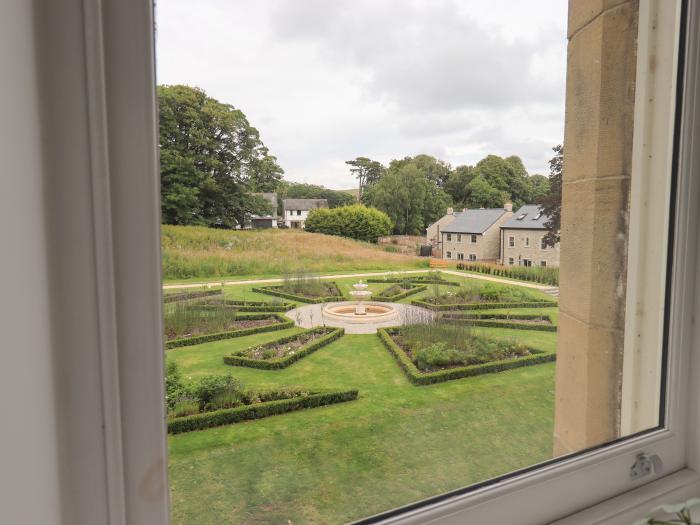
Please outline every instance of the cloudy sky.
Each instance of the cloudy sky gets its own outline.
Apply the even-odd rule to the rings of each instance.
[[[241,109],[260,132],[263,141],[278,158],[288,180],[321,184],[336,189],[356,186],[343,161],[364,155],[387,164],[390,159],[427,152],[454,165],[473,164],[488,153],[521,156],[530,173],[546,173],[552,146],[563,141],[567,0],[260,0],[158,0],[157,5],[157,77],[160,84],[186,84],[201,87],[212,97]]]

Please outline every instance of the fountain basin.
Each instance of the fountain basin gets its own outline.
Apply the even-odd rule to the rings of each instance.
[[[340,321],[346,323],[383,323],[391,321],[395,319],[397,315],[397,309],[389,303],[373,302],[362,302],[360,311],[364,310],[364,313],[358,314],[358,302],[350,301],[346,302],[330,303],[323,306],[323,317],[329,320]]]

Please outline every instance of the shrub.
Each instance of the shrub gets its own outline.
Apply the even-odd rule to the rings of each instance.
[[[182,397],[175,401],[172,408],[169,411],[169,417],[181,417],[193,415],[199,413],[199,402],[195,399],[186,397]]]
[[[502,309],[523,308],[558,307],[557,301],[546,301],[544,300],[536,301],[505,303],[465,303],[443,304],[435,304],[419,300],[414,300],[411,304],[435,311],[467,310]]]
[[[223,307],[241,312],[285,312],[295,307],[293,303],[283,301],[274,297],[270,302],[262,301],[255,301],[233,300],[223,299],[210,301],[206,301],[189,306],[193,309],[208,310]]]
[[[199,401],[200,410],[204,410],[218,396],[225,393],[230,394],[233,392],[240,392],[242,383],[230,375],[221,376],[217,375],[209,375],[201,378],[195,383],[192,389],[193,396]]]
[[[265,294],[279,297],[299,302],[308,303],[318,303],[340,301],[344,300],[344,298],[336,285],[336,295],[321,297],[314,297],[286,292],[283,290],[282,286],[268,286],[266,287],[252,288],[253,292]],[[336,283],[330,283],[334,285]]]
[[[544,267],[534,266],[530,267],[520,266],[504,266],[492,264],[461,262],[457,264],[457,269],[466,271],[475,272],[504,277],[527,281],[538,282],[554,286],[558,286],[559,282],[559,271],[558,267]]]
[[[195,299],[199,298],[219,295],[223,295],[223,289],[218,289],[216,290],[209,290],[193,292],[185,292],[181,293],[167,294],[163,296],[163,302],[166,303],[182,301]]]
[[[345,237],[375,243],[378,238],[390,234],[393,225],[389,216],[380,210],[358,204],[331,209],[325,208],[319,208],[311,210],[305,222],[305,231]]]
[[[358,390],[324,392],[258,403],[226,409],[192,415],[173,419],[168,422],[168,432],[172,434],[208,428],[235,423],[242,421],[261,418],[307,408],[312,408],[354,400],[358,398]]]

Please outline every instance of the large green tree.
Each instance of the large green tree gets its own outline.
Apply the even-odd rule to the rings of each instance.
[[[322,186],[303,183],[293,183],[284,181],[279,184],[277,188],[280,204],[282,199],[289,198],[308,198],[327,199],[330,208],[334,208],[354,204],[357,202],[355,197],[351,194],[347,192],[329,189]]]
[[[158,86],[160,138],[162,214],[165,224],[199,224],[218,227],[233,227],[244,222],[245,217],[251,213],[263,213],[270,211],[263,200],[250,195],[250,191],[269,191],[274,189],[282,177],[283,171],[260,139],[259,132],[251,125],[242,111],[207,96],[203,90],[185,85]]]
[[[452,172],[452,168],[450,164],[446,162],[429,155],[424,154],[420,154],[413,157],[408,156],[401,159],[392,160],[388,169],[398,169],[407,165],[412,164],[430,180],[440,187],[443,187],[448,180]]]
[[[377,209],[358,204],[336,208],[319,208],[311,210],[305,222],[305,229],[310,232],[314,232],[342,236],[374,243],[379,237],[387,235],[391,232],[392,224],[387,214]]]
[[[544,241],[549,247],[553,246],[560,241],[562,190],[563,162],[563,155],[564,151],[562,145],[558,145],[552,148],[555,154],[549,162],[550,167],[549,186],[549,190],[547,194],[539,199],[539,203],[545,215],[549,216],[545,226],[549,231],[545,234]]]
[[[385,212],[390,218],[394,224],[394,233],[421,235],[427,226],[442,216],[450,202],[449,196],[422,171],[413,163],[406,163],[402,165],[393,165],[376,183],[369,187],[363,200],[367,203]]]
[[[366,157],[358,157],[352,160],[346,161],[346,164],[350,166],[350,173],[357,178],[359,190],[358,199],[362,199],[362,194],[366,186],[370,186],[376,182],[385,173],[386,169],[380,162],[372,160]]]

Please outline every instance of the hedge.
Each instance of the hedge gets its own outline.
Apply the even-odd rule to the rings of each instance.
[[[473,326],[484,327],[492,327],[525,330],[530,330],[552,332],[557,332],[557,325],[515,323],[511,322],[494,320],[474,320],[454,318],[448,318],[445,320],[453,322],[463,321]]]
[[[383,296],[381,293],[372,299],[381,302],[395,302],[410,296],[421,292],[427,290],[427,285],[416,285],[406,291],[396,294],[392,296]]]
[[[546,267],[534,266],[530,267],[520,266],[505,266],[492,264],[461,262],[455,267],[459,270],[470,272],[481,273],[505,277],[525,281],[538,282],[549,285],[558,286],[559,282],[559,267]]]
[[[464,310],[477,310],[492,309],[515,308],[551,307],[557,307],[559,302],[553,301],[539,301],[523,302],[501,303],[466,303],[444,304],[437,305],[423,301],[415,300],[411,304],[435,311]]]
[[[187,293],[169,294],[163,296],[163,302],[167,303],[186,300],[212,296],[217,295],[223,295],[223,290],[219,289],[217,290],[210,290],[195,292]]]
[[[336,340],[344,335],[344,328],[338,328],[333,330],[323,337],[312,341],[301,347],[292,355],[288,355],[282,358],[270,359],[267,360],[255,359],[234,355],[224,356],[223,360],[225,364],[233,366],[240,366],[270,370],[277,370],[285,368],[304,357],[327,345]],[[293,340],[302,335],[320,330],[317,327],[291,336],[287,336],[271,342],[274,343],[283,343]]]
[[[238,337],[290,328],[294,326],[294,322],[285,316],[280,314],[260,314],[256,315],[245,316],[245,319],[249,319],[253,320],[258,319],[276,318],[281,322],[269,325],[216,333],[178,339],[166,342],[165,349],[195,345],[207,342],[215,341]]]
[[[277,289],[279,287],[262,287],[258,288],[252,288],[253,292],[275,296],[299,302],[308,303],[320,303],[342,301],[346,299],[342,296],[332,296],[316,298],[312,298],[300,295],[297,295],[281,291]]]
[[[452,286],[461,286],[460,283],[452,281],[437,279],[426,279],[419,277],[407,277],[405,278],[390,278],[384,279],[374,278],[370,278],[365,281],[368,283],[399,283],[407,281],[412,283],[419,284],[434,284]]]
[[[467,319],[488,320],[492,320],[496,319],[501,320],[510,320],[514,319],[521,320],[532,320],[544,318],[548,319],[552,322],[552,316],[548,314],[530,313],[504,314],[506,313],[485,313],[471,314],[458,312],[456,313],[450,313],[444,314],[443,318],[450,319]]]
[[[293,303],[286,302],[277,304],[263,301],[249,301],[227,300],[221,300],[220,303],[214,304],[198,304],[192,305],[192,308],[206,310],[215,309],[222,306],[234,308],[240,312],[285,312],[295,307]]]
[[[305,396],[266,402],[186,416],[170,420],[167,425],[169,433],[174,434],[226,425],[248,420],[252,420],[308,408],[312,408],[354,400],[358,398],[358,389],[353,390],[321,392]]]
[[[421,372],[415,365],[408,356],[394,341],[390,334],[396,333],[397,329],[380,329],[376,332],[385,346],[396,360],[411,383],[418,386],[433,384],[456,379],[497,372],[554,361],[556,357],[556,353],[531,349],[535,354],[530,356],[504,360],[488,363],[454,368],[432,372]]]

